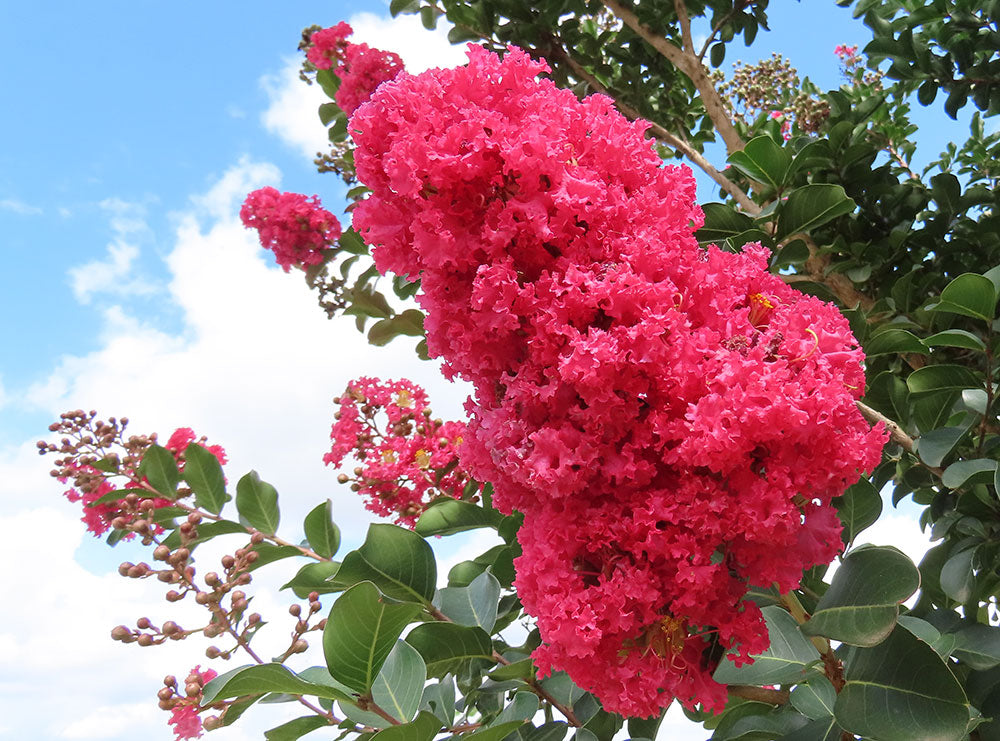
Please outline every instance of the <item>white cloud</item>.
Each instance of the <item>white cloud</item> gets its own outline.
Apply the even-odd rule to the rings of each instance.
[[[21,215],[39,215],[44,212],[41,208],[31,205],[17,198],[8,198],[4,199],[0,199],[0,210],[7,211]]]
[[[146,281],[133,275],[133,266],[140,253],[136,240],[148,235],[149,228],[145,220],[145,207],[139,204],[129,203],[116,198],[106,199],[99,204],[102,209],[110,214],[110,226],[114,235],[113,241],[108,244],[106,257],[71,268],[68,272],[72,289],[77,300],[86,305],[95,293],[109,293],[120,296],[150,294],[156,288]]]
[[[286,59],[284,67],[277,73],[264,76],[260,81],[269,98],[269,107],[263,112],[261,120],[266,129],[311,159],[319,152],[327,148],[326,128],[320,123],[317,112],[319,105],[329,101],[318,85],[308,85],[299,79],[300,57]],[[348,20],[354,30],[352,41],[395,52],[403,59],[409,72],[417,73],[432,67],[461,65],[465,63],[464,46],[453,46],[447,40],[447,23],[443,21],[435,32],[428,31],[422,26],[418,15],[401,15],[394,19],[363,12],[353,16]]]

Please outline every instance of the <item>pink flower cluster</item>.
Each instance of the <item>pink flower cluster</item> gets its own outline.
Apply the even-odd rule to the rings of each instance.
[[[354,32],[348,23],[340,22],[336,26],[324,29],[313,34],[310,39],[312,45],[307,52],[307,58],[319,69],[331,69],[336,61],[337,66],[334,72],[341,81],[335,97],[336,104],[349,116],[363,103],[367,101],[380,84],[395,77],[405,68],[398,54],[373,48],[363,43],[357,45],[346,40]]]
[[[693,232],[704,222],[689,169],[664,165],[644,137],[645,123],[627,121],[605,96],[577,97],[537,76],[548,68],[512,47],[503,59],[470,45],[468,67],[402,76],[384,85],[352,118],[358,177],[373,192],[354,212],[354,226],[372,246],[378,269],[420,279],[430,353],[444,358],[446,372],[475,384],[461,463],[475,478],[494,483],[496,507],[525,513],[516,586],[526,610],[536,616],[543,643],[533,656],[542,674],[561,668],[611,710],[632,716],[653,716],[676,697],[686,706],[723,707],[727,692],[710,677],[724,651],[739,664],[769,645],[760,609],[746,597],[749,586],[797,587],[804,568],[830,561],[841,548],[840,524],[830,501],[879,460],[885,433],[869,427],[854,406],[863,389],[862,353],[837,308],[794,291],[768,271],[768,250],[749,244],[740,255],[698,246]]]
[[[135,519],[135,513],[123,511],[123,503],[120,499],[96,504],[101,497],[121,489],[149,489],[148,483],[137,471],[127,467],[113,474],[98,469],[90,465],[80,465],[70,463],[59,478],[64,485],[72,477],[74,486],[64,492],[64,496],[72,503],[83,502],[83,514],[81,518],[89,531],[99,538],[117,525],[112,524],[119,518],[127,523]],[[198,440],[191,428],[180,428],[173,433],[164,447],[172,452],[182,473],[184,468],[184,453],[190,443],[195,442],[205,444],[205,438]],[[154,509],[171,506],[173,501],[160,497],[140,497],[139,505],[151,502]],[[226,453],[220,445],[204,445],[223,465],[227,462]],[[125,482],[112,482],[112,476],[125,476]],[[153,524],[153,533],[162,532],[162,527]],[[128,533],[124,539],[132,539],[135,533]]]
[[[337,401],[339,406],[331,432],[332,450],[323,457],[326,464],[338,466],[350,455],[359,463],[352,476],[341,474],[341,483],[351,482],[352,488],[366,498],[366,508],[380,516],[394,516],[397,523],[412,527],[429,502],[440,496],[461,497],[470,479],[457,465],[457,450],[466,431],[463,423],[433,419],[424,390],[408,380],[390,381],[362,378],[353,382]]]
[[[323,252],[336,242],[341,234],[341,226],[336,216],[322,207],[317,195],[309,197],[298,193],[282,193],[270,186],[252,192],[248,195],[240,211],[241,219],[245,227],[257,229],[262,247],[274,251],[277,263],[287,272],[294,266],[303,268],[321,263],[323,259]]]
[[[173,726],[173,731],[178,741],[203,737],[203,725],[199,714],[200,710],[199,703],[201,696],[200,688],[217,676],[217,672],[211,669],[200,671],[200,665],[192,669],[186,680],[186,686],[196,685],[199,689],[194,696],[186,697],[173,707],[168,724]]]

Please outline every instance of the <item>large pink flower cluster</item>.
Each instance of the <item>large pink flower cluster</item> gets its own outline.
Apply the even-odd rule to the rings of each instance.
[[[373,193],[354,211],[354,225],[372,246],[378,269],[420,279],[430,354],[444,358],[446,373],[466,378],[476,386],[461,464],[478,479],[494,482],[497,508],[525,512],[516,585],[525,608],[536,617],[544,644],[533,655],[542,673],[561,668],[614,712],[647,717],[673,701],[721,708],[727,695],[710,676],[724,651],[737,663],[766,648],[768,640],[759,608],[745,596],[752,585],[796,588],[804,568],[830,561],[841,548],[840,525],[830,500],[878,462],[884,431],[869,428],[854,406],[863,389],[862,355],[846,321],[833,306],[794,291],[768,272],[768,250],[748,245],[739,255],[699,246],[692,233],[704,222],[689,169],[664,165],[644,137],[645,123],[630,123],[601,95],[581,100],[537,75],[548,68],[513,47],[503,59],[470,46],[468,67],[402,76],[384,86],[352,118],[358,177]]]
[[[457,449],[465,432],[464,423],[434,419],[424,389],[407,380],[391,381],[362,378],[351,383],[337,402],[339,406],[331,432],[332,448],[324,457],[325,464],[339,466],[350,456],[358,463],[353,476],[343,473],[340,479],[366,498],[366,508],[381,516],[393,516],[399,524],[412,527],[431,500],[440,496],[462,497],[469,478],[457,465]]]
[[[346,40],[354,32],[348,23],[340,22],[335,26],[315,32],[310,39],[311,45],[307,52],[307,59],[319,69],[330,69],[337,63],[334,72],[340,80],[340,85],[335,95],[336,104],[349,116],[363,103],[367,101],[380,84],[395,77],[405,68],[400,57],[395,53],[373,48],[363,43],[357,45]]]
[[[269,186],[252,192],[248,195],[240,211],[241,219],[245,227],[257,229],[262,246],[274,252],[277,263],[287,272],[294,266],[303,268],[321,263],[323,259],[323,252],[336,242],[341,234],[341,226],[336,216],[322,207],[318,197],[289,192],[283,193]]]

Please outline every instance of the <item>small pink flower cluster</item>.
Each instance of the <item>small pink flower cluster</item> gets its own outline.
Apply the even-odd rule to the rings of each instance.
[[[778,110],[772,110],[769,115],[771,119],[782,121],[781,131],[782,136],[785,141],[789,141],[791,137],[792,123],[792,119],[789,112]]]
[[[525,513],[516,586],[526,610],[536,616],[543,643],[533,655],[542,675],[561,668],[610,710],[632,716],[653,716],[677,698],[686,706],[723,707],[727,692],[711,676],[723,652],[739,664],[769,645],[760,610],[746,595],[751,586],[795,588],[805,568],[832,560],[841,547],[840,524],[830,500],[878,462],[885,434],[868,426],[854,405],[863,390],[862,353],[837,308],[794,291],[768,270],[768,250],[749,244],[740,255],[698,246],[693,232],[704,222],[689,169],[664,165],[643,135],[647,124],[628,122],[605,96],[577,97],[536,76],[548,67],[512,47],[503,59],[470,45],[468,67],[404,76],[384,85],[353,117],[358,177],[373,193],[354,210],[354,225],[372,246],[378,269],[420,279],[430,353],[444,358],[446,374],[464,377],[476,387],[460,463],[476,478],[494,483],[496,507]]]
[[[323,252],[338,240],[341,234],[341,226],[337,218],[330,212],[322,208],[318,196],[308,197],[302,194],[288,192],[282,193],[270,186],[250,192],[239,213],[245,227],[257,229],[262,246],[274,252],[278,264],[287,272],[294,266],[302,268],[321,263],[323,259]]]
[[[394,516],[397,523],[412,527],[429,502],[440,496],[461,497],[469,479],[457,466],[457,449],[465,432],[464,423],[433,419],[425,391],[408,380],[392,381],[362,378],[351,383],[337,402],[339,406],[331,432],[332,450],[324,456],[325,464],[339,466],[349,454],[360,464],[353,477],[341,473],[341,483],[351,482],[352,488],[366,498],[366,508],[381,516]]]
[[[217,672],[211,669],[200,671],[200,665],[193,668],[186,679],[186,687],[192,687],[196,688],[195,694],[186,697],[173,706],[168,724],[174,726],[173,731],[178,741],[203,737],[203,724],[199,714],[200,710],[199,704],[201,697],[201,690],[205,684],[217,676]]]
[[[132,522],[136,517],[136,513],[124,511],[122,501],[118,500],[95,504],[101,497],[120,489],[149,489],[148,482],[134,470],[128,467],[111,474],[87,464],[69,463],[60,473],[59,480],[64,484],[73,478],[73,487],[63,492],[69,502],[83,502],[83,514],[81,519],[96,537],[100,537],[113,528]],[[191,428],[180,428],[173,433],[165,447],[172,452],[182,473],[184,469],[184,453],[191,442],[205,443],[204,437],[198,441]],[[171,506],[173,501],[160,497],[140,497],[138,504],[140,509],[147,509],[151,503],[153,509]],[[205,446],[224,465],[227,461],[226,453],[220,445]],[[112,481],[112,476],[125,476],[127,480],[116,485]],[[151,528],[154,534],[163,531],[159,525],[153,524]],[[123,537],[130,540],[136,533],[129,533]]]
[[[846,45],[837,45],[834,51],[836,56],[845,61],[852,58],[856,57],[858,49],[857,45],[850,46]]]
[[[372,48],[363,43],[355,44],[346,40],[354,32],[347,23],[341,22],[334,26],[314,33],[310,39],[312,45],[307,52],[307,58],[319,69],[331,69],[335,61],[338,65],[334,71],[341,82],[335,97],[336,104],[349,116],[363,103],[367,101],[380,84],[397,76],[405,68],[401,58],[395,53]]]

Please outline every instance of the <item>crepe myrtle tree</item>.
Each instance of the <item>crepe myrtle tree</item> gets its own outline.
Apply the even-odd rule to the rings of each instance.
[[[715,740],[1000,739],[1000,513],[996,400],[1000,233],[996,215],[999,138],[983,122],[1000,110],[999,3],[979,1],[858,0],[853,14],[871,30],[871,43],[829,50],[845,79],[839,90],[821,91],[779,54],[722,68],[733,44],[766,44],[767,0],[392,1],[391,12],[417,14],[429,29],[446,23],[453,43],[469,43],[467,66],[409,75],[396,54],[353,42],[347,23],[304,30],[302,78],[331,98],[318,109],[331,143],[315,164],[349,182],[349,227],[312,197],[265,188],[248,195],[241,215],[286,271],[302,270],[328,316],[349,316],[374,346],[413,336],[419,358],[441,358],[444,373],[473,384],[465,421],[436,419],[424,390],[404,379],[359,378],[336,398],[328,462],[338,483],[395,523],[372,525],[362,547],[343,555],[329,500],[281,536],[278,493],[255,472],[227,482],[223,449],[183,428],[167,439],[126,433],[127,420],[72,410],[51,427],[58,439],[40,444],[93,533],[149,545],[150,562],[121,564],[122,576],[163,581],[167,602],[192,600],[206,609],[201,626],[144,618],[112,629],[113,639],[145,646],[204,636],[211,666],[165,679],[158,698],[179,738],[193,738],[273,703],[297,703],[303,715],[267,732],[266,738],[446,739],[655,739],[664,711],[675,702]],[[302,561],[289,583],[289,642],[283,654],[265,659],[253,646],[265,618],[249,609],[254,571],[283,558]],[[924,507],[917,523],[936,542],[918,566],[893,547],[854,544],[882,513],[882,493]],[[951,114],[973,104],[970,134],[920,172],[911,164],[921,137],[910,117],[913,98]],[[438,575],[431,538],[480,528],[495,530],[501,544]],[[194,563],[198,545],[223,534],[246,539],[217,565]],[[698,204],[690,167],[718,184],[718,200]]]

